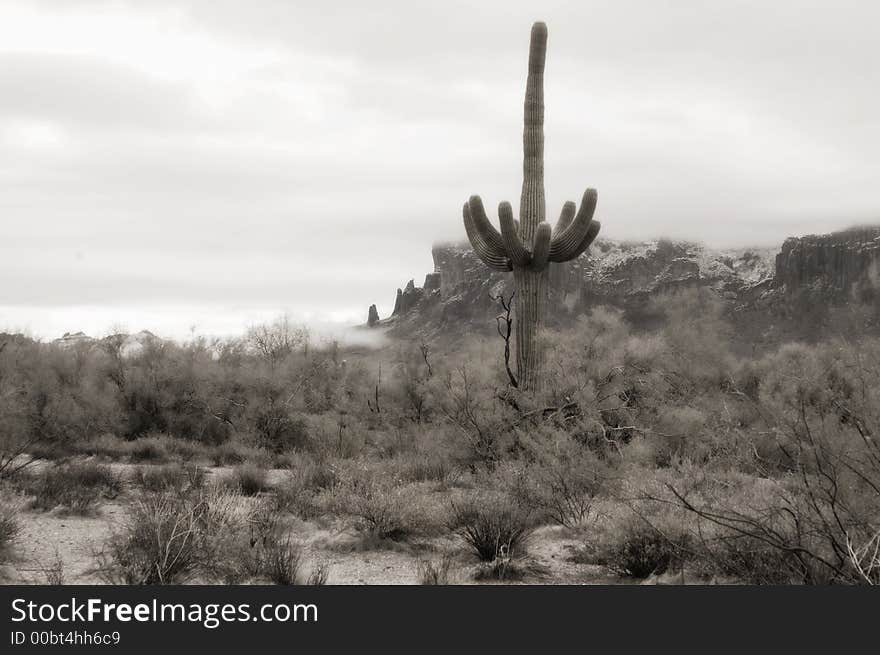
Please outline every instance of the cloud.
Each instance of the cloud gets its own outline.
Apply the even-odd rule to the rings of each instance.
[[[176,0],[172,2],[5,2],[0,19],[0,276],[29,283],[0,288],[0,306],[42,307],[205,302],[351,316],[375,301],[388,312],[398,285],[431,269],[430,243],[463,237],[459,207],[468,194],[481,193],[488,206],[520,197],[522,98],[529,24],[537,17],[548,21],[546,185],[550,218],[588,185],[600,189],[598,214],[607,237],[635,239],[665,235],[723,245],[775,244],[790,234],[831,230],[878,218],[876,153],[880,147],[880,95],[875,80],[875,28],[880,10],[870,2],[741,2],[710,6],[700,2],[569,2],[525,3],[339,2],[330,13],[324,3],[265,0],[246,6],[230,0]]]

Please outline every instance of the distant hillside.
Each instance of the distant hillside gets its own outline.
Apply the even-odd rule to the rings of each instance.
[[[659,294],[699,288],[711,289],[726,305],[730,319],[738,326],[737,338],[751,344],[773,344],[785,339],[809,339],[838,332],[842,334],[875,329],[878,323],[876,294],[880,277],[880,227],[863,227],[830,234],[787,239],[781,248],[712,249],[699,244],[666,240],[631,243],[600,239],[577,261],[552,266],[548,323],[562,326],[598,304],[621,308],[637,325],[649,299]],[[468,243],[434,245],[432,252],[435,267],[420,288],[411,280],[398,291],[392,316],[381,318],[374,314],[370,323],[397,336],[430,336],[468,330],[493,331],[499,307],[490,297],[513,291],[511,274],[490,271],[473,253]]]

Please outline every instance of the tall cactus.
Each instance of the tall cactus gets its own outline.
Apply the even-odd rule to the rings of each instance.
[[[599,232],[600,223],[592,220],[598,193],[593,189],[586,189],[579,210],[571,200],[565,203],[555,227],[551,228],[545,220],[544,169],[543,157],[544,147],[543,121],[544,117],[543,82],[547,40],[547,27],[542,21],[533,25],[531,32],[527,82],[524,107],[523,159],[523,181],[520,205],[520,221],[515,220],[510,203],[499,203],[500,233],[487,218],[480,196],[472,195],[463,208],[464,225],[471,245],[485,264],[494,270],[513,271],[516,290],[515,315],[515,334],[517,375],[520,389],[533,391],[540,388],[541,351],[538,339],[542,325],[547,301],[548,269],[549,262],[564,262],[577,258],[588,248]]]

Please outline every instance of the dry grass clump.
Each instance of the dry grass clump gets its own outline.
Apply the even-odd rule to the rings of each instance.
[[[227,484],[234,488],[239,490],[244,496],[255,496],[270,490],[270,486],[268,482],[268,472],[264,469],[252,463],[246,463],[236,467],[229,478],[227,478]]]
[[[329,578],[330,566],[325,562],[318,562],[313,568],[307,580],[307,584],[310,586],[323,586],[327,584]]]
[[[478,491],[470,494],[460,501],[453,502],[448,527],[454,532],[459,535],[481,562],[492,562],[501,557],[518,557],[525,554],[528,539],[535,526],[532,511],[518,503],[508,494],[497,491]]]
[[[200,574],[209,574],[218,568],[218,560],[225,554],[220,546],[229,534],[237,532],[246,512],[233,494],[216,486],[187,494],[171,492],[145,493],[130,505],[122,528],[110,535],[98,557],[102,574],[106,581],[112,584],[179,584],[187,582]]]
[[[193,464],[183,464],[175,463],[160,465],[143,465],[136,468],[133,474],[132,482],[146,491],[158,492],[163,491],[174,491],[178,493],[186,493],[199,490],[204,486],[206,475],[204,468]]]
[[[339,483],[339,479],[336,468],[330,461],[324,460],[300,459],[291,466],[291,471],[284,482],[276,486],[275,493],[276,506],[281,510],[290,512],[303,519],[314,519],[321,515],[324,510],[321,500],[321,494],[325,494],[331,490]]]
[[[160,463],[168,461],[169,457],[167,446],[163,440],[155,436],[138,438],[131,443],[130,458],[132,462],[145,462]]]
[[[346,473],[331,491],[329,505],[331,510],[354,518],[356,528],[367,535],[383,540],[398,541],[413,535],[423,533],[430,530],[425,515],[421,513],[418,497],[414,497],[411,487],[404,487],[386,476],[364,469],[361,469]]]
[[[681,547],[641,518],[633,517],[624,521],[603,537],[603,541],[596,551],[595,562],[606,566],[615,573],[639,579],[646,578],[651,575],[660,575],[666,572],[673,563],[680,562],[682,552]]]
[[[20,505],[12,500],[0,500],[0,562],[4,561],[21,529],[21,525],[19,519]]]
[[[417,563],[417,576],[421,585],[447,585],[451,583],[455,561],[451,553],[445,552],[438,558],[428,559],[430,558],[420,559]]]
[[[307,577],[303,570],[304,548],[292,535],[282,516],[266,501],[254,501],[223,485],[206,486],[145,493],[132,504],[121,529],[110,535],[101,552],[97,554],[103,578],[111,584],[180,584],[193,581],[238,584],[251,582],[289,585],[309,583],[320,584],[326,581],[327,567],[318,566]]]
[[[43,470],[22,476],[19,483],[26,494],[33,496],[31,506],[35,509],[46,511],[61,507],[65,510],[75,514],[83,514],[89,512],[101,498],[114,499],[122,490],[122,481],[108,466],[91,461],[86,462],[74,462],[50,466]]]

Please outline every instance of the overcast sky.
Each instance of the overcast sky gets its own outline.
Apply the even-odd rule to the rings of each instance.
[[[550,27],[546,83],[546,180],[549,220],[588,186],[599,188],[598,214],[606,238],[683,237],[716,246],[776,244],[789,235],[826,231],[880,219],[880,88],[877,35],[880,3],[868,1],[694,1],[459,2],[302,2],[297,0],[104,2],[0,0],[0,329],[24,329],[44,338],[79,329],[96,334],[118,325],[181,337],[194,325],[199,332],[230,333],[282,311],[312,321],[364,321],[371,302],[387,315],[397,287],[430,271],[432,242],[464,238],[459,208],[469,194],[480,193],[490,208],[505,199],[518,203],[521,181],[521,122],[529,28],[538,19]]]

